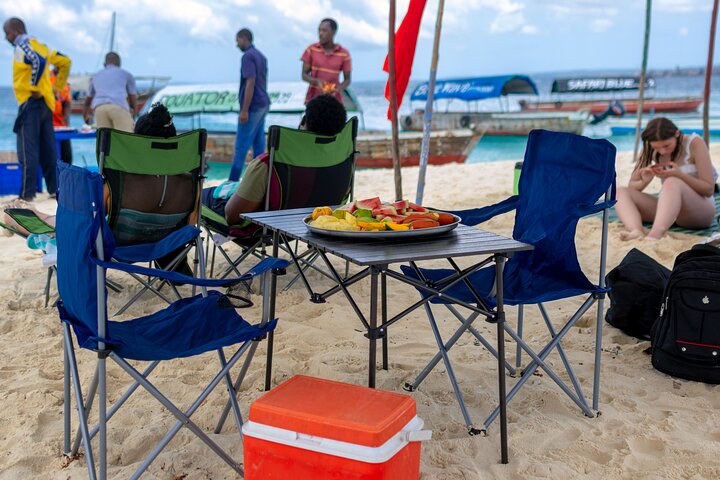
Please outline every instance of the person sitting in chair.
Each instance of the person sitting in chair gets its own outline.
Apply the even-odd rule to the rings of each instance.
[[[222,193],[234,187],[234,182],[226,183],[220,186],[203,189],[202,196],[202,203],[224,217],[230,226],[240,223],[240,214],[258,211],[264,208],[264,202],[268,181],[268,164],[264,161],[268,157],[266,153],[256,157],[248,166],[245,174],[229,198]],[[322,135],[333,136],[341,132],[345,126],[347,114],[344,107],[334,96],[325,94],[315,97],[306,105],[306,110],[300,125],[299,129]]]

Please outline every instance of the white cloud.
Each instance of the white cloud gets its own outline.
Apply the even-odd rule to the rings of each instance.
[[[653,10],[657,12],[686,13],[710,11],[712,7],[712,1],[704,0],[656,0],[653,4]]]
[[[610,29],[614,25],[612,20],[605,18],[597,19],[593,20],[591,27],[592,31],[598,33],[606,31]]]
[[[681,29],[680,27],[678,34],[681,36],[687,36],[689,33],[689,29],[686,27],[682,27]]]

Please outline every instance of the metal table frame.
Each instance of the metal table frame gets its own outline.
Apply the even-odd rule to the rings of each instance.
[[[300,273],[301,278],[310,295],[312,302],[323,303],[332,295],[342,292],[364,326],[369,344],[368,386],[374,388],[376,383],[377,341],[382,340],[382,368],[388,370],[387,328],[420,307],[429,308],[429,302],[437,296],[486,317],[497,325],[498,386],[501,445],[501,463],[508,463],[506,391],[504,371],[508,364],[505,360],[504,329],[505,317],[503,298],[503,274],[505,262],[513,252],[532,249],[532,246],[488,232],[462,225],[447,234],[414,240],[390,241],[341,239],[314,234],[308,231],[302,220],[312,212],[312,208],[249,213],[240,216],[265,228],[272,237],[272,255],[277,256],[281,245],[285,245]],[[463,281],[473,292],[468,276],[493,262],[496,264],[496,307],[494,311],[488,308],[476,293],[478,304],[472,305],[445,294],[444,291]],[[314,292],[290,244],[293,240],[299,240],[315,250],[337,284],[324,292]],[[388,277],[425,292],[421,299],[394,316],[388,318],[386,291]],[[435,259],[447,259],[454,272],[439,285],[424,281],[416,262]],[[370,277],[370,310],[367,318],[347,288],[368,276]],[[327,255],[332,254],[364,268],[359,272],[345,278],[341,277]],[[268,304],[270,318],[274,318],[277,287],[276,275],[272,275],[269,288],[263,293],[270,296]],[[391,264],[408,263],[423,281],[418,281],[389,268]],[[269,390],[271,386],[273,332],[268,337],[268,354],[265,389]],[[484,258],[465,268],[460,268],[453,258],[483,256]],[[433,331],[442,355],[446,355],[443,342],[438,331]],[[470,435],[482,432],[469,425]],[[378,302],[381,310],[380,319],[378,324]],[[447,374],[453,375],[451,367]]]

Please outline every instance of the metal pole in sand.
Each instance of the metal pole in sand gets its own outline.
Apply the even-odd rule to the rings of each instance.
[[[397,106],[396,75],[395,52],[395,32],[396,0],[390,0],[389,25],[388,62],[390,105],[392,136],[392,143],[391,148],[394,170],[395,200],[402,200],[403,196],[402,191],[401,162],[399,151],[399,138]]]
[[[636,135],[633,154],[633,162],[637,161],[640,137],[642,126],[642,117],[644,105],[644,89],[646,80],[647,64],[649,45],[649,41],[651,21],[652,0],[647,0],[646,7],[646,13],[645,30],[643,54],[640,82],[637,114]]]
[[[710,145],[709,114],[709,110],[711,83],[713,64],[714,46],[717,21],[718,5],[718,0],[714,0],[712,14],[710,34],[708,54],[705,76],[704,94],[703,115],[703,138],[706,144]]]

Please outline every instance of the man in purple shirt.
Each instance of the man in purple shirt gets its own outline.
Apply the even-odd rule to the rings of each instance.
[[[233,161],[229,176],[229,181],[238,181],[243,171],[248,149],[252,146],[254,158],[265,151],[265,118],[269,110],[269,97],[267,93],[267,61],[264,55],[253,46],[253,36],[250,30],[243,28],[236,35],[237,46],[243,53],[241,64],[241,75],[239,95],[240,110]]]

